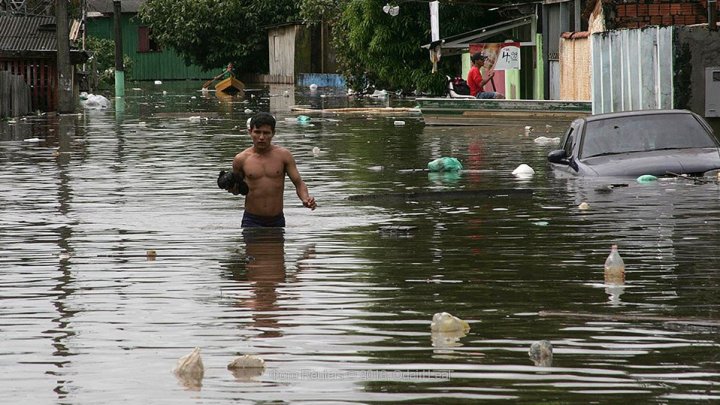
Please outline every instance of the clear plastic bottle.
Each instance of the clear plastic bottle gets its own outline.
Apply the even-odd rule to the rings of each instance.
[[[617,245],[612,245],[610,253],[605,261],[604,270],[605,281],[608,283],[621,284],[625,282],[625,267],[624,262],[618,251]]]

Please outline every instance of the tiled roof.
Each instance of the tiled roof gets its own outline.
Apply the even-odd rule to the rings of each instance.
[[[89,13],[96,12],[106,14],[112,14],[114,11],[113,0],[87,0],[87,9]],[[137,13],[141,5],[145,3],[145,0],[121,0],[121,11],[125,13]]]

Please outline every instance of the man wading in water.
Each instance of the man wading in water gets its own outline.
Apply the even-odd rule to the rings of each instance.
[[[244,215],[242,221],[242,228],[255,227],[284,227],[283,200],[285,174],[289,177],[296,188],[296,192],[305,207],[314,210],[317,205],[314,197],[310,196],[307,186],[302,179],[293,156],[288,149],[272,144],[272,139],[275,134],[276,119],[269,113],[261,112],[250,119],[249,126],[249,133],[252,139],[253,145],[236,155],[233,161],[233,176],[235,180],[227,187],[222,186],[220,177],[217,184],[234,194],[246,194]]]

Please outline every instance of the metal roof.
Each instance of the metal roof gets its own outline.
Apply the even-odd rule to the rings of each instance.
[[[55,17],[49,16],[0,16],[0,51],[37,51],[56,50],[57,45],[55,21]]]
[[[41,52],[48,51],[55,52],[57,48],[56,25],[54,16],[16,16],[0,15],[0,52]],[[79,33],[79,21],[72,21],[69,30],[69,35],[71,40],[77,40]]]
[[[113,0],[87,0],[87,8],[88,14],[93,12],[105,14],[112,14],[114,11]],[[121,0],[121,12],[126,13],[137,13],[142,5],[147,1],[144,0]]]
[[[469,49],[469,45],[473,43],[480,43],[487,38],[491,37],[517,27],[536,24],[536,15],[529,15],[511,20],[505,21],[488,26],[463,33],[441,39],[441,46],[443,50],[443,54],[448,55],[459,53],[465,50]],[[521,45],[534,45],[534,33],[529,37],[527,42],[521,42]],[[428,50],[432,44],[427,44],[420,46]]]

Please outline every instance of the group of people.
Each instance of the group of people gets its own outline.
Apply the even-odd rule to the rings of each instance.
[[[478,52],[471,55],[472,66],[468,74],[467,82],[470,89],[470,94],[479,99],[503,99],[505,98],[503,94],[495,91],[485,91],[485,85],[489,82],[491,82],[495,72],[491,70],[484,79],[480,70],[483,66],[488,57],[480,52]]]

